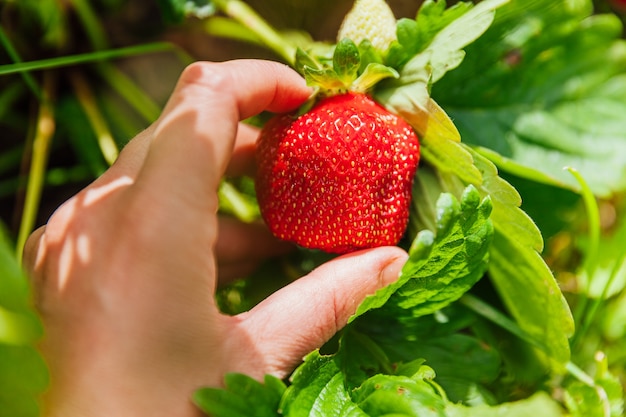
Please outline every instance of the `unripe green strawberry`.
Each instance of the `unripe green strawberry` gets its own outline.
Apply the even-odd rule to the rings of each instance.
[[[356,0],[352,8],[344,19],[338,33],[338,41],[348,38],[357,44],[364,40],[369,40],[373,46],[381,51],[387,50],[392,41],[396,40],[396,20],[392,10],[388,5],[385,0]]]
[[[256,191],[262,215],[270,229],[277,237],[307,247],[334,253],[343,253],[365,248],[396,244],[401,238],[407,226],[412,185],[419,158],[419,141],[412,128],[402,119],[386,110],[365,94],[347,93],[322,99],[309,111],[298,117],[289,114],[276,116],[268,122],[261,132],[257,149],[258,171],[256,181]]]

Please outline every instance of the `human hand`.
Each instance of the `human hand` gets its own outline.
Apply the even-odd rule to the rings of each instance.
[[[271,255],[277,247],[264,229],[243,235],[240,224],[219,223],[217,190],[222,174],[245,169],[251,162],[254,137],[250,129],[241,127],[238,121],[265,110],[280,112],[296,108],[311,93],[299,76],[281,64],[250,60],[221,63],[196,63],[185,69],[160,119],[125,146],[117,162],[100,178],[58,209],[45,227],[33,233],[25,248],[25,263],[33,278],[38,306],[47,332],[41,348],[50,366],[51,386],[44,400],[44,416],[190,416],[199,414],[189,400],[195,388],[220,385],[225,372],[241,372],[259,378],[268,373],[284,378],[308,352],[322,345],[341,328],[365,296],[396,279],[407,255],[395,246],[358,252],[337,258],[268,297],[251,311],[235,316],[221,315],[214,300],[218,265],[235,265],[243,259]],[[259,248],[267,252],[249,254]]]

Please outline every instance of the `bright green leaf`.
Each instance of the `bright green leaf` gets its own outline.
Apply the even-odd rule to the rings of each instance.
[[[292,384],[287,390],[281,401],[280,407],[284,416],[291,417],[368,417],[352,401],[344,385],[343,377],[332,356],[321,356],[318,351],[314,351],[305,358],[303,364],[294,371],[291,378]]]
[[[460,10],[464,12],[458,16],[450,16],[454,19],[437,33],[424,51],[409,60],[404,68],[423,67],[427,62],[431,72],[431,82],[434,83],[441,79],[445,73],[457,67],[463,60],[465,55],[463,49],[482,35],[489,27],[493,21],[496,9],[507,3],[510,0],[484,0],[468,11]]]
[[[500,168],[525,177],[578,190],[578,183],[562,168],[569,166],[579,170],[597,195],[604,196],[626,188],[626,131],[623,127],[623,116],[626,112],[626,42],[619,39],[622,29],[618,19],[611,15],[590,15],[589,2],[514,0],[499,10],[493,25],[483,36],[466,49],[467,56],[461,66],[434,85],[432,94],[454,120],[466,143],[487,148],[500,155],[492,159]]]
[[[391,416],[422,417],[446,417],[444,412],[445,404],[444,399],[438,395],[430,384],[424,380],[396,375],[386,375],[378,374],[367,380],[353,395],[355,401],[358,405],[368,416],[375,417]]]
[[[545,346],[554,366],[561,369],[569,359],[569,344],[568,339],[573,333],[573,321],[571,313],[554,277],[540,254],[543,248],[543,242],[540,232],[529,217],[519,208],[521,200],[516,190],[509,184],[498,176],[496,167],[485,158],[473,152],[475,162],[483,175],[482,192],[492,197],[493,207],[492,219],[495,230],[494,240],[491,247],[489,269],[490,277],[507,307],[521,328]]]
[[[573,332],[573,321],[571,313],[553,275],[540,254],[543,249],[543,239],[538,229],[530,217],[520,209],[521,201],[519,193],[508,183],[499,176],[496,167],[486,158],[466,147],[482,177],[482,184],[478,186],[482,196],[490,196],[493,209],[490,217],[495,230],[493,241],[490,246],[489,276],[510,313],[521,328],[547,349],[546,353],[556,369],[562,370],[569,359],[569,338]],[[428,218],[428,213],[434,213],[429,204],[435,191],[448,192],[458,196],[463,192],[464,184],[454,173],[437,170],[424,166],[418,172],[416,184],[417,190],[414,201],[417,208],[411,218],[412,229],[419,229],[433,223]],[[418,197],[427,189],[424,200]]]
[[[48,383],[48,372],[44,362],[34,345],[43,333],[42,326],[39,319],[33,310],[28,282],[11,250],[4,230],[0,228],[0,417],[35,417],[39,415],[37,400],[40,393],[44,390]]]
[[[248,376],[241,374],[232,373],[225,376],[225,388],[202,388],[194,393],[194,402],[205,412],[215,417],[247,417],[252,409],[256,417],[277,417],[279,402],[286,388],[283,382],[271,375],[267,375],[263,384]]]
[[[393,68],[377,63],[370,63],[352,84],[351,91],[360,92],[364,93],[371,89],[380,81],[386,78],[396,78],[400,75]]]
[[[468,407],[456,404],[448,404],[445,411],[447,417],[526,417],[530,416],[553,417],[562,417],[563,413],[559,405],[544,392],[538,392],[529,398],[514,402],[506,403],[495,406],[489,406],[485,405],[473,407]]]
[[[474,284],[481,277],[487,266],[487,252],[493,231],[489,216],[491,212],[491,204],[489,199],[481,200],[477,190],[468,186],[459,203],[451,194],[442,194],[437,203],[436,230],[422,230],[416,237],[409,252],[409,259],[403,268],[401,275],[397,281],[364,300],[350,321],[372,309],[383,308],[385,313],[397,317],[403,315],[418,316],[432,313],[456,300]]]

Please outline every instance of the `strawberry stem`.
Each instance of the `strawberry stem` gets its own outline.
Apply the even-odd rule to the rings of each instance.
[[[296,47],[285,40],[280,34],[249,6],[241,0],[214,0],[213,3],[221,11],[228,16],[252,31],[264,44],[276,53],[293,67],[295,63]]]

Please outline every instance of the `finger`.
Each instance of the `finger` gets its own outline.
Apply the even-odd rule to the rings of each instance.
[[[292,250],[294,246],[284,241],[282,241],[274,237],[264,224],[260,223],[243,223],[233,218],[225,217],[221,217],[219,221],[218,233],[219,239],[216,246],[216,253],[218,261],[226,263],[234,263],[252,259],[262,259],[283,254]]]
[[[256,143],[259,135],[259,130],[252,126],[243,123],[239,125],[238,132],[232,157],[226,171],[227,175],[236,176],[246,175],[253,176],[255,172],[255,167],[254,169]]]
[[[224,172],[233,149],[239,121],[265,110],[274,111],[286,111],[300,105],[308,96],[310,90],[299,75],[284,65],[267,61],[245,60],[220,63],[198,63],[190,65],[183,73],[159,121],[143,167],[138,179],[147,188],[161,188],[164,199],[180,198],[187,199],[191,196],[193,204],[215,203],[214,195],[219,179]]]
[[[153,124],[136,136],[126,144],[113,164],[108,170],[91,184],[88,188],[91,188],[110,183],[110,182],[122,177],[127,177],[131,180],[135,179],[143,164],[151,141],[153,136],[155,125]]]
[[[255,270],[258,265],[265,259],[285,254],[294,250],[294,246],[286,242],[281,241],[274,237],[264,224],[258,223],[249,224],[243,223],[233,218],[225,217],[219,219],[218,238],[215,249],[218,265],[218,278],[221,286],[235,279],[244,278]]]
[[[396,280],[408,256],[403,250],[397,247],[384,247],[358,252],[338,258],[321,266],[308,275],[273,294],[249,312],[243,314],[240,324],[247,335],[253,339],[252,343],[260,351],[261,357],[274,358],[265,371],[281,375],[290,370],[308,353],[321,346],[346,324],[364,298]]]

